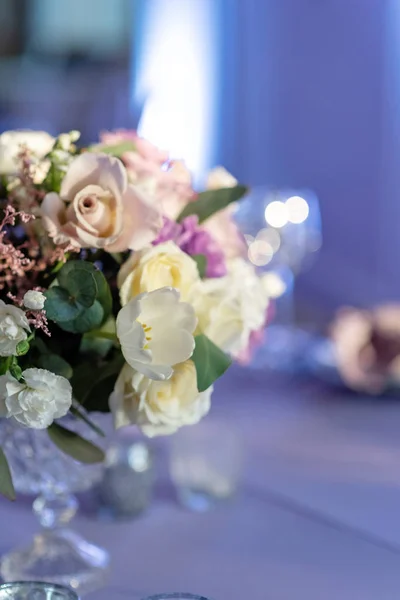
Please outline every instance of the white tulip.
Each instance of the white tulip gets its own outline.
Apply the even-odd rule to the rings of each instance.
[[[0,416],[10,418],[12,417],[21,424],[30,428],[39,429],[44,429],[50,426],[54,419],[65,416],[72,404],[72,389],[68,379],[43,369],[29,368],[22,372],[23,379],[19,381],[12,377],[10,373],[0,376]]]
[[[14,355],[18,344],[27,338],[27,330],[29,333],[29,324],[24,312],[24,311],[10,304],[7,304],[0,300],[0,356],[3,357]]]
[[[117,428],[132,424],[138,425],[146,436],[166,435],[174,433],[181,427],[187,425],[193,425],[209,412],[212,386],[200,394],[197,388],[196,370],[193,362],[189,360],[176,366],[172,377],[166,381],[155,381],[146,377],[134,370],[128,365],[124,366],[118,378],[113,392],[110,397],[110,408],[113,414],[115,427]]]
[[[151,379],[164,380],[170,378],[173,372],[173,366],[188,359],[193,353],[195,344],[193,335],[197,322],[193,307],[187,303],[180,301],[180,294],[175,288],[165,287],[154,291],[138,295],[128,302],[118,313],[116,324],[117,335],[121,345],[121,349],[126,361],[130,366]]]

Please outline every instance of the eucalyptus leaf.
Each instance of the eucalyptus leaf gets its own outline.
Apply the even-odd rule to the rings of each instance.
[[[109,284],[103,273],[99,269],[95,269],[93,273],[96,282],[97,288],[97,300],[101,305],[103,309],[103,317],[102,322],[105,322],[111,313],[112,309],[112,296]]]
[[[76,460],[83,463],[90,464],[101,463],[104,459],[104,452],[98,447],[74,432],[54,422],[47,430],[50,438],[59,449]]]
[[[95,266],[85,261],[69,261],[61,269],[57,277],[59,286],[68,291],[70,296],[79,304],[87,308],[92,306],[96,299],[98,291],[96,280],[94,274],[97,271]]]
[[[41,355],[38,360],[38,366],[51,372],[69,379],[73,376],[73,370],[69,363],[60,356],[56,354],[47,353]]]
[[[72,320],[79,316],[84,311],[84,307],[73,299],[71,297],[68,291],[58,286],[53,286],[44,293],[46,299],[44,308],[45,308],[47,318],[57,323],[62,322],[67,322]]]
[[[198,255],[192,255],[191,258],[196,262],[199,274],[201,278],[204,278],[206,274],[207,266],[207,258],[205,255],[201,254],[196,254]]]
[[[197,376],[197,384],[199,392],[205,391],[227,370],[231,363],[231,359],[203,333],[195,337],[195,349],[191,358],[195,364]]]
[[[0,494],[4,496],[10,500],[15,500],[16,496],[13,483],[11,474],[7,459],[3,451],[0,447]]]
[[[236,185],[238,186],[227,188],[223,188],[215,190],[210,190],[199,193],[196,200],[188,203],[178,217],[177,221],[180,222],[185,218],[191,215],[197,215],[200,223],[207,219],[217,212],[225,208],[230,204],[239,200],[248,192],[248,187],[241,185]]]
[[[100,303],[96,300],[92,306],[84,310],[76,319],[66,322],[58,322],[59,327],[64,330],[72,333],[76,333],[80,334],[88,332],[100,326],[103,320],[104,312]]]

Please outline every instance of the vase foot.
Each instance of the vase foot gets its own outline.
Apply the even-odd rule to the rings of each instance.
[[[103,549],[88,542],[72,531],[66,529],[47,531],[36,536],[30,546],[12,551],[3,557],[0,566],[0,575],[6,582],[17,581],[43,581],[71,586],[80,596],[87,593],[92,592],[104,586],[107,579],[110,561],[108,553]]]

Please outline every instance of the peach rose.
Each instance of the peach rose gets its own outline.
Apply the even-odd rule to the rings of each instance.
[[[344,381],[353,389],[373,394],[378,394],[385,390],[389,383],[400,382],[400,305],[383,305],[370,310],[360,310],[349,308],[341,309],[331,327],[331,337],[334,344],[335,355],[338,369]]]
[[[110,252],[141,249],[155,239],[162,225],[161,215],[147,196],[133,185],[128,183],[126,170],[120,160],[105,154],[88,152],[79,156],[72,161],[62,182],[60,194],[53,192],[46,194],[41,207],[43,223],[49,234],[56,244],[71,244],[76,247],[103,248]]]

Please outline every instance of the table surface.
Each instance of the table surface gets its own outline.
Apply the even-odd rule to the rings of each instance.
[[[74,527],[90,540],[105,547],[112,553],[113,567],[108,586],[94,595],[100,600],[125,598],[135,600],[160,591],[190,591],[221,600],[398,600],[400,584],[400,401],[371,399],[335,393],[310,382],[300,382],[235,367],[216,387],[211,419],[238,425],[246,445],[247,461],[239,493],[233,500],[205,514],[193,514],[180,508],[168,493],[157,493],[149,512],[134,521],[114,523],[100,522],[93,517],[79,514]],[[36,522],[25,502],[9,503],[0,501],[0,553],[27,541],[36,529]]]

